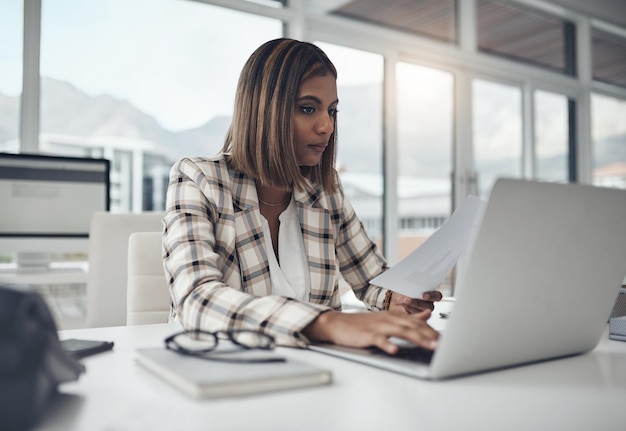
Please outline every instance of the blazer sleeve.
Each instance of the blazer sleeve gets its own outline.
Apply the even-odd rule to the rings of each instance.
[[[240,286],[238,271],[232,271],[232,266],[237,264],[236,253],[224,251],[224,245],[215,237],[216,228],[222,229],[223,218],[229,215],[220,212],[219,206],[232,205],[232,196],[225,195],[223,178],[228,176],[227,170],[217,171],[214,179],[192,159],[183,159],[174,165],[170,173],[170,181],[167,193],[163,243],[164,267],[168,279],[175,315],[186,329],[201,329],[210,331],[242,329],[261,330],[275,337],[278,344],[305,347],[309,342],[301,332],[307,325],[328,308],[322,305],[306,303],[275,295],[255,296],[243,291]]]
[[[387,263],[377,246],[368,236],[360,220],[357,216],[349,200],[345,196],[340,182],[338,188],[340,214],[336,246],[339,268],[343,277],[351,287],[357,297],[373,310],[383,310],[383,303],[387,289],[369,284],[371,279],[388,269]]]

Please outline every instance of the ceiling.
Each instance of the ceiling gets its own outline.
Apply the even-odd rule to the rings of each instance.
[[[626,28],[626,1],[622,0],[539,0],[547,3],[551,3],[574,11],[583,14],[609,22],[620,26]],[[352,1],[350,0],[316,0],[306,3],[309,9],[321,12],[328,12],[341,7]]]
[[[626,28],[626,1],[622,0],[544,0],[545,2],[556,4],[580,13],[612,23],[620,26]]]
[[[477,43],[480,51],[511,58],[573,76],[577,74],[574,54],[570,47],[575,46],[575,25],[567,20],[519,3],[495,0],[478,0],[477,5]],[[352,0],[318,0],[307,4],[310,9],[314,7],[318,13],[326,13],[366,22],[448,42],[457,43],[457,0]],[[592,33],[593,67],[594,80],[626,87],[626,41],[622,38],[595,28]],[[626,27],[626,0],[543,0],[566,8]]]

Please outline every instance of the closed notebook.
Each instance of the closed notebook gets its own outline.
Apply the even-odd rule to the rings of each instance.
[[[307,363],[291,359],[278,362],[250,363],[238,363],[208,360],[180,354],[162,347],[137,349],[135,358],[138,363],[181,390],[194,397],[201,398],[226,397],[243,395],[327,384],[331,382],[332,376],[330,371],[316,367]],[[253,350],[249,354],[256,354]]]

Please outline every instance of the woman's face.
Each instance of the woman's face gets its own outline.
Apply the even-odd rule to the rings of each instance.
[[[293,127],[295,135],[295,150],[297,159],[300,166],[316,166],[320,161],[335,127],[335,119],[338,103],[336,81],[332,74],[328,73],[323,76],[315,76],[303,81],[300,85],[296,102]]]

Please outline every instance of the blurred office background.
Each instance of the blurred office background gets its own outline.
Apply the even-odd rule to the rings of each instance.
[[[391,264],[396,263],[433,233],[469,193],[487,197],[495,177],[505,176],[626,188],[626,2],[619,0],[232,0],[2,0],[0,6],[0,151],[104,158],[111,160],[110,206],[112,212],[163,211],[169,166],[179,157],[215,154],[221,147],[230,119],[238,74],[247,57],[260,43],[283,36],[312,41],[325,50],[339,71],[338,167],[347,193],[370,235],[381,245]],[[11,253],[0,249],[4,263],[11,263]]]

